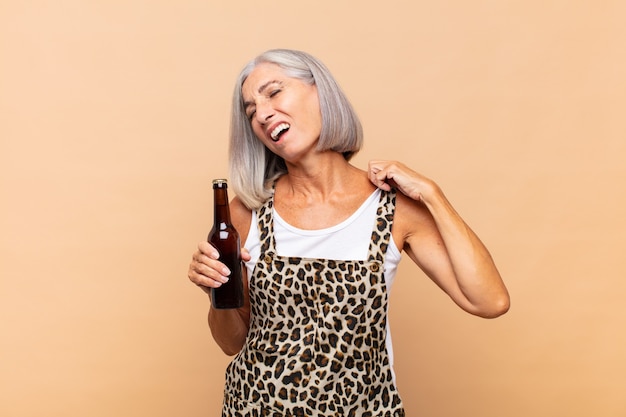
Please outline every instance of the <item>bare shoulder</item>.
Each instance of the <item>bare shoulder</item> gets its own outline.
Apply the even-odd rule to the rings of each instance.
[[[247,237],[249,232],[252,213],[250,209],[245,206],[239,198],[240,197],[236,197],[231,200],[230,205],[230,210],[232,223],[237,230],[240,236],[241,241],[244,242]]]
[[[426,206],[422,202],[414,200],[410,198],[398,191],[396,199],[396,208],[394,216],[393,230],[392,234],[395,242],[399,249],[405,249],[409,241],[413,240],[418,236],[425,236],[436,230],[433,218]]]

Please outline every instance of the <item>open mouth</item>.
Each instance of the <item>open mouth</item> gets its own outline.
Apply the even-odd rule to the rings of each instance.
[[[279,125],[274,128],[270,134],[271,139],[275,142],[279,140],[282,135],[289,130],[290,126],[289,124],[285,123],[280,123]]]

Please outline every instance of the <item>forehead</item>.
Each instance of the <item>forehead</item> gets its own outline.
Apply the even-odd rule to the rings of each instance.
[[[242,93],[244,97],[252,95],[261,91],[263,87],[270,83],[270,85],[273,81],[282,82],[289,78],[283,69],[276,64],[268,63],[262,63],[255,66],[243,83],[242,88]]]

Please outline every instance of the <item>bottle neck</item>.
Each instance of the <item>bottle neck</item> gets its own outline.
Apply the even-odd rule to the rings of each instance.
[[[231,223],[230,216],[227,189],[220,187],[214,187],[214,220],[215,224],[225,223],[229,224]]]

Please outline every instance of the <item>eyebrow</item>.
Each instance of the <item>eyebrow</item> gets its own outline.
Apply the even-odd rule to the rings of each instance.
[[[282,86],[283,85],[282,81],[276,80],[272,80],[265,83],[259,87],[257,91],[259,94],[261,93],[271,85],[274,84],[278,84]],[[243,101],[244,109],[246,109],[255,103],[248,101]]]

